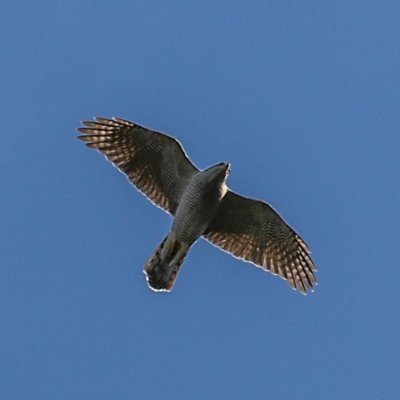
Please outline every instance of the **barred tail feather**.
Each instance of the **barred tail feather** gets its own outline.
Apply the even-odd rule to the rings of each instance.
[[[180,243],[172,238],[171,233],[160,243],[146,264],[143,271],[145,274],[149,288],[155,291],[163,291],[170,292],[173,288],[181,265],[188,251],[189,246]]]

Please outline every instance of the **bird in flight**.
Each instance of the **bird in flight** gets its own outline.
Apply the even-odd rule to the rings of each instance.
[[[242,259],[285,279],[291,287],[305,294],[317,284],[315,274],[316,268],[306,243],[280,216],[270,205],[262,201],[245,197],[230,190],[225,183],[231,170],[230,163],[222,162],[201,171],[189,159],[180,143],[174,138],[162,133],[154,131],[123,119],[98,117],[91,121],[84,121],[78,130],[82,135],[78,137],[89,147],[98,150],[122,172],[137,189],[156,205],[172,215],[173,219],[171,230],[161,242],[145,265],[144,270],[149,287],[155,291],[172,291],[181,265],[191,246],[202,236],[214,245],[238,258]]]

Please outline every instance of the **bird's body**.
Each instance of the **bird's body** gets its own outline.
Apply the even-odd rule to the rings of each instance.
[[[229,164],[221,163],[204,171],[200,171],[192,175],[183,193],[172,224],[171,231],[168,235],[157,248],[144,269],[150,287],[155,290],[171,290],[175,282],[180,267],[190,247],[206,230],[210,222],[214,217],[223,198],[226,193],[226,189],[225,180],[229,172]]]
[[[190,180],[182,196],[181,201],[177,209],[172,226],[172,230],[175,234],[177,239],[190,245],[198,239],[204,232],[217,211],[218,207],[226,192],[225,180],[229,170],[229,164],[220,163],[209,169],[195,173]]]
[[[306,244],[283,220],[268,204],[241,196],[229,190],[225,183],[230,171],[230,164],[220,163],[202,171],[196,168],[187,157],[179,142],[167,135],[156,132],[119,118],[96,118],[96,121],[83,121],[84,127],[78,130],[85,135],[78,137],[87,142],[88,146],[99,150],[123,172],[127,175],[128,179],[154,203],[169,212],[174,218],[171,230],[154,252],[146,264],[144,270],[150,288],[157,291],[169,291],[173,288],[180,266],[193,243],[202,236],[215,245],[237,257],[250,262],[286,279],[291,287],[305,293],[316,284],[315,267]]]

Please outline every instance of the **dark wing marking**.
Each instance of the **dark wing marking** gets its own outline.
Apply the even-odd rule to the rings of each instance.
[[[83,126],[77,130],[84,135],[77,137],[81,140],[85,141],[87,146],[98,150],[127,176],[129,180],[155,204],[172,214],[176,211],[182,194],[192,174],[198,171],[187,156],[181,145],[176,139],[161,133],[153,131],[126,120],[115,118],[110,119],[98,117],[93,121],[82,121]]]
[[[304,294],[317,283],[315,275],[316,268],[311,258],[309,249],[301,237],[266,203],[241,196],[228,190],[216,215],[209,225],[204,235],[206,239],[228,252],[239,258],[246,260],[287,280],[292,289],[298,289]]]

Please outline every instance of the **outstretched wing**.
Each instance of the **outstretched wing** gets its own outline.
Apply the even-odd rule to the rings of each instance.
[[[129,180],[155,204],[174,215],[185,187],[190,178],[198,169],[194,166],[177,140],[164,134],[150,130],[129,121],[118,118],[111,119],[98,117],[93,121],[82,121],[83,126],[77,130],[84,135],[77,137],[81,140],[85,141],[87,146],[98,150],[127,176]]]
[[[204,235],[206,239],[228,252],[239,258],[246,260],[287,280],[291,287],[305,293],[317,283],[315,275],[316,268],[310,256],[309,250],[306,244],[298,234],[288,226],[282,218],[267,203],[241,196],[233,192],[229,191],[224,198],[216,215],[209,225]]]

